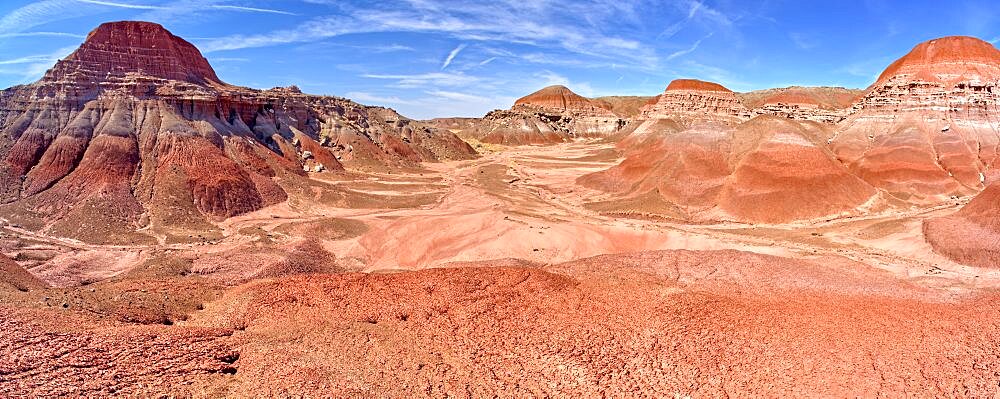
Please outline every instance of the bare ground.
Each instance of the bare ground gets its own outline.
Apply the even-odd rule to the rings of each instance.
[[[602,214],[591,205],[611,197],[575,184],[577,177],[612,166],[618,159],[610,144],[578,142],[544,147],[521,147],[489,152],[482,159],[424,165],[424,169],[315,175],[308,181],[284,182],[297,188],[286,202],[216,223],[218,234],[189,240],[129,245],[97,245],[40,234],[8,222],[0,222],[0,251],[50,287],[0,286],[1,323],[9,333],[0,336],[0,390],[2,396],[43,395],[173,394],[183,396],[329,395],[334,396],[482,396],[503,391],[508,396],[880,396],[994,396],[1000,375],[997,293],[1000,270],[961,265],[935,253],[923,238],[922,221],[955,212],[961,201],[920,209],[892,210],[856,217],[773,225],[703,224]]]

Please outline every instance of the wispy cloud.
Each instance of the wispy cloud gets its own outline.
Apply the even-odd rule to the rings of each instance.
[[[436,90],[431,91],[427,91],[426,94],[433,96],[460,102],[487,102],[492,99],[478,95],[450,91]]]
[[[622,7],[610,6],[603,1],[584,0],[557,7],[547,3],[533,7],[522,2],[486,0],[444,3],[432,0],[411,0],[399,3],[376,4],[364,7],[356,7],[346,4],[338,6],[339,15],[318,17],[292,28],[254,35],[232,35],[202,42],[200,46],[207,52],[276,45],[287,43],[313,41],[346,34],[384,32],[409,32],[442,34],[466,41],[511,43],[550,49],[562,49],[578,56],[602,59],[613,59],[628,65],[653,68],[658,61],[656,52],[637,38],[623,37],[615,33],[608,33],[601,27],[621,25]],[[579,18],[585,18],[589,23],[579,23]]]
[[[152,5],[148,5],[128,3],[117,2],[96,0],[76,0],[77,2],[82,3],[105,6],[112,7],[146,10],[156,10],[165,9],[166,7]]]
[[[57,61],[67,56],[75,50],[77,46],[70,46],[61,48],[53,52],[46,54],[31,55],[9,59],[4,59],[0,60],[0,74],[10,75],[14,75],[19,77],[21,83],[25,83],[31,81],[36,80]],[[2,66],[18,66],[15,68],[7,68]]]
[[[46,32],[30,32],[10,33],[6,33],[0,34],[0,38],[7,38],[30,37],[60,37],[77,38],[81,39],[86,37],[84,35],[62,32]]]
[[[498,58],[496,57],[491,57],[482,61],[477,65],[482,66],[484,66],[496,60]]]
[[[703,41],[707,39],[713,35],[711,33],[705,37],[694,42],[691,47],[681,50],[672,53],[666,57],[666,60],[672,60],[677,58],[691,53],[697,50]]]
[[[857,77],[864,78],[867,80],[874,81],[888,65],[892,62],[892,58],[884,56],[850,63],[834,71],[834,72],[839,73],[846,74]]]
[[[361,76],[364,78],[395,81],[395,86],[402,88],[433,87],[451,87],[471,85],[480,82],[481,78],[460,73],[451,73],[433,72],[435,73],[413,74],[365,74]]]
[[[77,2],[73,0],[43,0],[26,5],[9,12],[0,19],[0,33],[8,34],[27,31],[37,26],[58,21],[94,14],[100,8],[90,4]]]
[[[269,13],[273,14],[288,15],[293,16],[297,14],[291,12],[273,9],[269,9],[261,8],[240,6],[230,5],[211,5],[210,7],[214,9],[239,11],[246,12]]]
[[[683,77],[695,78],[718,83],[732,90],[739,91],[750,89],[750,84],[741,78],[738,74],[733,72],[728,69],[716,66],[700,63],[693,60],[687,59],[682,61],[679,67],[680,72]]]
[[[409,52],[416,51],[416,49],[410,46],[403,45],[399,44],[388,44],[390,45],[368,46],[359,46],[359,47],[368,49],[377,52],[390,52],[405,51]]]
[[[361,92],[353,91],[345,94],[346,97],[358,102],[367,104],[384,105],[414,105],[418,102],[402,99],[396,96],[381,96],[366,92]]]
[[[459,45],[449,52],[449,53],[443,62],[440,68],[442,70],[446,69],[463,49],[465,49],[467,45],[463,43]]]
[[[703,1],[674,2],[675,6],[682,11],[686,10],[686,16],[680,20],[668,26],[657,35],[656,39],[668,39],[673,37],[694,22],[700,22],[710,28],[718,28],[727,29],[733,26],[733,19],[726,14],[707,5]]]
[[[788,36],[795,46],[803,50],[809,50],[814,48],[818,45],[814,41],[808,38],[803,34],[796,32],[791,32]]]
[[[248,62],[252,61],[248,58],[234,57],[214,57],[209,60],[212,62]]]
[[[135,19],[153,20],[163,22],[182,16],[189,18],[194,15],[225,10],[240,12],[249,12],[296,15],[290,12],[274,9],[222,4],[217,0],[160,2],[151,4],[141,2],[114,0],[42,0],[17,8],[0,18],[0,34],[9,35],[27,31],[34,27],[69,19],[105,13],[113,9],[145,11],[142,15],[137,15]],[[24,35],[47,36],[71,35],[59,32],[24,33]]]

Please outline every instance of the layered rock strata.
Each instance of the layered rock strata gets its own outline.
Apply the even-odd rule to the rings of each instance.
[[[306,95],[294,87],[261,91],[224,84],[195,47],[157,24],[142,22],[105,23],[89,34],[79,49],[59,62],[36,83],[10,88],[0,93],[0,205],[0,211],[17,217],[24,225],[90,241],[115,242],[148,242],[152,237],[135,231],[169,225],[204,231],[206,221],[245,213],[286,200],[284,181],[309,172],[342,170],[342,162],[404,163],[473,157],[473,149],[452,134],[423,126],[384,108],[362,106],[346,99]]]
[[[473,136],[484,142],[508,145],[539,144],[549,144],[567,141],[577,138],[609,137],[613,135],[627,125],[628,120],[615,114],[608,103],[583,97],[562,86],[550,86],[517,100],[511,110],[496,110],[489,113],[481,119]]]
[[[732,91],[719,84],[691,79],[678,79],[671,82],[663,93],[656,98],[656,102],[644,106],[640,112],[641,118],[648,119],[662,119],[671,118],[683,121],[702,121],[707,120],[729,124],[735,124],[749,119],[751,115],[750,111],[745,107]]]
[[[946,37],[919,44],[912,51],[889,66],[855,106],[855,112],[841,123],[830,147],[856,174],[875,186],[912,203],[935,203],[953,196],[973,195],[983,189],[988,180],[995,178],[1000,140],[1000,124],[997,120],[1000,76],[1000,52],[989,43],[970,37]]]
[[[854,101],[862,95],[863,91],[832,87],[795,87],[763,90],[737,94],[754,115],[770,115],[792,119],[834,124],[846,118],[851,112]]]

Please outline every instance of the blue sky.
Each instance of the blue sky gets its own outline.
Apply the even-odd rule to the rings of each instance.
[[[716,81],[738,91],[795,85],[830,85],[862,88],[870,84],[886,65],[922,41],[946,35],[971,35],[995,42],[1000,34],[1000,8],[990,1],[846,1],[662,0],[658,1],[524,0],[452,1],[435,0],[381,1],[293,0],[58,0],[28,1],[2,0],[0,14],[0,87],[36,81],[56,60],[69,54],[90,30],[105,21],[132,19],[158,22],[200,47],[225,82],[259,88],[297,84],[304,92],[345,96],[363,103],[389,106],[414,119],[442,116],[480,116],[491,109],[508,108],[515,99],[549,84],[564,84],[582,95],[655,95],[674,78],[685,77]]]

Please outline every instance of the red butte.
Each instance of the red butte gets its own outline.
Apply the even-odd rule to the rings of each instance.
[[[261,91],[223,83],[197,48],[156,24],[145,22],[116,22],[103,24],[88,35],[80,48],[54,66],[36,83],[6,89],[0,95],[0,211],[23,225],[90,242],[143,243],[174,239],[214,228],[207,221],[241,214],[283,201],[307,182],[306,173],[343,170],[342,162],[383,165],[475,157],[475,151],[450,132],[433,129],[410,120],[389,109],[364,106],[343,98],[306,95],[294,87]]]
[[[650,104],[641,110],[641,117],[647,119],[656,119],[673,118],[697,121],[707,120],[729,124],[735,124],[749,119],[751,113],[740,101],[732,91],[716,83],[690,79],[678,79],[671,82],[655,103]]]
[[[902,200],[917,204],[938,202],[950,196],[963,196],[976,193],[995,177],[999,131],[996,119],[1000,73],[1000,51],[987,42],[969,37],[946,37],[919,44],[912,51],[889,66],[855,106],[856,111],[839,125],[831,144],[832,151],[855,173],[866,181]]]
[[[484,116],[474,131],[473,137],[487,143],[510,145],[533,144],[549,144],[567,141],[577,138],[585,138],[606,137],[614,135],[628,123],[627,117],[618,115],[612,111],[612,105],[603,101],[583,97],[562,86],[549,86],[527,96],[518,99],[510,110],[499,110],[493,111]]]

